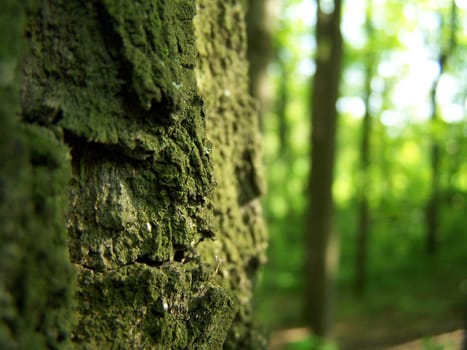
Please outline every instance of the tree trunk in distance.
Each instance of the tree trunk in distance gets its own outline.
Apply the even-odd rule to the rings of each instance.
[[[444,71],[449,56],[454,49],[456,44],[456,33],[457,7],[454,0],[451,3],[451,15],[449,21],[450,25],[449,38],[445,41],[441,40],[440,52],[438,58],[439,72],[434,81],[430,92],[431,112],[430,120],[431,128],[430,139],[431,147],[430,153],[431,161],[431,185],[429,197],[426,206],[426,250],[429,255],[434,255],[438,250],[440,211],[441,169],[440,168],[441,158],[440,131],[442,122],[439,117],[439,113],[436,98],[439,82]],[[441,19],[441,23],[439,32],[442,39],[445,20]],[[443,47],[443,42],[447,43]]]
[[[249,88],[250,94],[258,100],[259,104],[260,118],[262,118],[265,110],[267,110],[272,91],[271,83],[268,81],[267,69],[273,53],[272,42],[272,38],[278,4],[278,0],[246,0],[247,4],[247,29],[248,45],[247,54],[249,66]]]
[[[374,54],[371,50],[371,45],[368,45],[370,49],[366,52],[365,61],[365,88],[364,95],[365,113],[362,121],[360,151],[360,168],[358,174],[358,184],[357,188],[358,194],[358,216],[355,270],[355,292],[357,296],[363,297],[366,288],[367,276],[368,254],[368,241],[370,233],[370,216],[368,198],[370,183],[370,176],[369,172],[370,160],[370,141],[372,116],[370,110],[371,84],[374,68]],[[366,13],[366,22],[365,26],[367,35],[367,40],[371,42],[373,38],[373,27],[371,21],[371,1],[368,1]]]
[[[282,58],[278,57],[277,59],[280,70],[280,78],[277,96],[276,108],[276,112],[278,117],[278,121],[279,150],[281,156],[286,156],[288,150],[289,140],[289,131],[287,119],[288,90],[288,84],[289,78],[286,64]]]
[[[38,1],[6,1],[0,15],[2,47],[0,54],[1,121],[0,150],[1,166],[0,201],[2,220],[0,255],[0,349],[221,349],[266,349],[265,340],[254,326],[251,303],[253,278],[264,259],[266,240],[259,200],[262,191],[258,123],[253,102],[247,92],[246,30],[241,0],[164,1],[160,0]]]
[[[341,1],[335,0],[333,12],[327,13],[323,12],[318,0],[316,29],[317,43],[316,72],[313,81],[312,109],[311,164],[311,170],[309,184],[309,192],[310,204],[308,214],[308,239],[307,246],[308,252],[306,264],[306,291],[305,310],[308,323],[316,335],[324,337],[329,332],[331,313],[333,284],[337,268],[338,252],[338,242],[333,225],[333,200],[332,191],[337,115],[336,104],[338,93],[342,54],[342,39],[340,31]]]

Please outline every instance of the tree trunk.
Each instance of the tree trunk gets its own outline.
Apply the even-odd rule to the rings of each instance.
[[[457,7],[454,0],[451,3],[451,14],[448,23],[450,23],[449,37],[447,41],[442,40],[443,36],[445,22],[441,16],[441,24],[439,30],[441,43],[446,42],[445,46],[441,45],[438,57],[439,72],[434,81],[430,93],[431,114],[430,118],[431,130],[430,140],[431,146],[430,152],[431,162],[430,172],[431,180],[430,194],[426,206],[426,250],[428,254],[432,255],[436,253],[438,249],[437,242],[438,244],[440,213],[441,170],[440,168],[441,158],[440,131],[442,122],[439,117],[439,113],[436,98],[439,82],[444,71],[449,56],[455,47],[456,43],[456,29]]]
[[[2,217],[8,207],[14,208],[2,229],[0,298],[1,302],[0,344],[2,348],[87,348],[174,349],[265,348],[264,338],[253,327],[251,300],[253,275],[264,260],[266,242],[259,200],[261,182],[258,125],[252,101],[247,92],[246,34],[242,1],[161,1],[103,0],[84,3],[78,0],[56,1],[45,0],[28,9],[10,0],[6,19],[13,18],[13,30],[3,31],[0,36],[27,44],[28,50],[19,50],[13,45],[1,61],[11,65],[5,85],[3,74],[0,88],[10,92],[1,113],[7,125],[1,144],[2,176]],[[23,76],[11,73],[20,61],[24,51]]]
[[[332,188],[335,151],[335,146],[337,115],[336,107],[342,54],[342,40],[340,30],[341,0],[335,0],[333,12],[327,13],[323,12],[318,1],[318,11],[316,32],[317,40],[317,66],[313,84],[312,109],[312,138],[311,171],[309,183],[310,201],[308,220],[308,258],[306,264],[307,290],[306,301],[306,315],[308,322],[314,333],[320,336],[326,336],[329,330],[331,310],[332,286],[336,271],[337,259],[337,239],[333,227],[333,205]]]
[[[282,58],[278,57],[276,59],[279,67],[280,73],[280,79],[278,88],[276,106],[275,108],[278,119],[278,126],[279,148],[279,153],[283,158],[287,155],[289,147],[289,130],[287,118],[287,107],[289,96],[288,87],[289,77],[286,64]]]
[[[252,322],[252,282],[258,268],[265,260],[267,241],[259,197],[263,190],[260,144],[259,119],[256,112],[254,100],[248,95],[248,68],[246,62],[246,30],[243,11],[238,1],[210,0],[198,0],[198,13],[196,20],[197,47],[199,57],[197,75],[199,89],[205,103],[207,135],[213,146],[210,155],[213,165],[213,172],[216,183],[213,194],[213,202],[217,240],[206,246],[206,254],[212,261],[216,255],[224,261],[220,268],[223,283],[235,293],[239,308],[223,349],[267,349],[267,344]]]
[[[356,295],[361,297],[365,294],[367,276],[368,254],[368,243],[370,232],[370,216],[368,198],[370,183],[370,176],[369,172],[370,162],[370,141],[372,118],[370,109],[371,83],[373,77],[374,65],[374,54],[371,50],[370,44],[365,56],[365,89],[364,93],[365,113],[362,122],[360,146],[360,170],[358,174],[358,184],[357,188],[358,194],[358,216],[357,233],[355,271],[355,289]],[[366,24],[365,24],[367,39],[370,43],[373,39],[373,28],[371,20],[371,3],[368,2],[366,13]]]
[[[247,53],[249,65],[249,90],[252,96],[258,100],[260,107],[260,116],[261,118],[266,108],[271,97],[272,89],[268,80],[267,69],[273,53],[272,44],[272,38],[276,14],[277,0],[245,0],[247,4],[247,14],[246,18],[247,22],[248,44],[248,48]]]
[[[0,16],[0,223],[0,349],[24,349],[69,348],[72,316],[72,296],[74,276],[66,249],[67,239],[63,217],[66,204],[66,188],[71,175],[67,147],[56,138],[52,130],[40,126],[20,123],[18,116],[21,112],[20,101],[21,64],[26,50],[24,31],[26,20],[26,7],[23,1],[11,0],[3,1]]]

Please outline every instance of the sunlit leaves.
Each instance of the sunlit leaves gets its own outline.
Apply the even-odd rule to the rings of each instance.
[[[372,223],[375,234],[369,254],[374,258],[370,273],[392,268],[388,261],[408,259],[415,250],[420,248],[424,233],[425,205],[429,193],[430,139],[433,135],[439,140],[442,157],[440,166],[443,194],[448,193],[454,209],[444,211],[443,237],[454,237],[461,230],[467,183],[467,51],[467,0],[457,0],[456,43],[447,60],[437,88],[436,99],[440,119],[435,123],[428,123],[431,112],[430,91],[436,78],[440,74],[439,53],[449,44],[450,36],[451,0],[353,0],[344,2],[342,29],[345,41],[345,68],[342,75],[340,97],[338,102],[339,118],[337,161],[333,190],[337,208],[336,220],[343,239],[341,280],[349,279],[356,220],[355,198],[359,183],[359,161],[358,146],[362,118],[366,112],[365,99],[365,81],[366,71],[371,63],[369,110],[372,116],[371,163],[368,171],[372,180],[368,197],[373,216]],[[310,78],[314,73],[316,54],[316,43],[314,38],[315,2],[311,0],[282,0],[279,28],[275,38],[278,61],[271,67],[272,82],[277,92],[285,76],[288,99],[285,114],[288,131],[287,152],[280,154],[278,111],[269,111],[265,120],[265,142],[269,189],[265,203],[272,243],[270,255],[277,272],[277,282],[270,275],[270,280],[279,288],[298,288],[300,281],[290,277],[301,273],[301,258],[303,254],[302,234],[305,221],[303,215],[307,202],[305,195],[309,168],[310,135],[308,118]],[[369,17],[372,29],[368,28]]]

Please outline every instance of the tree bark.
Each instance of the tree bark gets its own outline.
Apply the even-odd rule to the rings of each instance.
[[[264,262],[267,243],[259,196],[263,191],[263,177],[261,163],[260,127],[254,100],[248,95],[248,69],[246,57],[246,29],[243,10],[238,1],[208,0],[199,0],[196,21],[196,28],[198,55],[197,77],[199,89],[205,103],[207,135],[213,146],[210,156],[214,165],[213,172],[216,184],[213,195],[215,219],[215,228],[219,233],[215,242],[210,242],[208,254],[211,260],[217,255],[224,261],[220,269],[225,282],[237,297],[239,308],[223,349],[267,349],[267,344],[253,319],[251,302],[253,282],[256,270]]]
[[[261,176],[258,124],[252,101],[247,92],[246,34],[242,1],[167,1],[97,0],[89,2],[38,0],[29,8],[11,1],[11,16],[15,15],[14,38],[23,43],[27,50],[11,50],[11,57],[2,57],[2,62],[18,64],[24,51],[23,74],[15,74],[3,88],[11,90],[11,99],[1,117],[8,121],[7,138],[1,144],[1,158],[8,170],[2,178],[2,210],[15,204],[15,209],[2,232],[0,343],[5,348],[77,348],[184,349],[265,348],[264,338],[253,327],[251,300],[253,278],[264,257],[266,241],[260,206]]]
[[[338,94],[342,49],[342,40],[340,29],[341,0],[334,0],[334,10],[330,13],[323,12],[318,0],[316,33],[317,41],[316,73],[313,80],[312,111],[312,137],[311,170],[309,182],[309,192],[310,203],[308,219],[308,255],[306,265],[307,292],[306,299],[306,318],[314,333],[320,336],[327,336],[329,329],[331,313],[332,286],[336,271],[337,257],[337,239],[333,227],[333,205],[332,188],[335,153],[335,146],[337,115],[336,104]]]
[[[20,122],[18,116],[21,112],[20,101],[21,65],[27,49],[27,41],[24,35],[28,9],[25,1],[8,0],[3,2],[0,16],[0,223],[0,349],[22,349],[69,348],[72,319],[72,297],[74,276],[66,247],[67,239],[63,217],[66,200],[67,183],[71,176],[67,146],[55,136],[53,130],[37,125],[27,125]]]

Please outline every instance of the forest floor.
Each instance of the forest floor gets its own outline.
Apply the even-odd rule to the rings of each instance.
[[[398,350],[406,349],[415,350],[462,350],[460,344],[462,343],[463,333],[461,322],[445,320],[441,321],[417,319],[404,319],[395,315],[385,315],[385,319],[375,320],[366,320],[358,322],[346,323],[338,323],[335,328],[335,335],[339,345],[339,350],[381,350],[385,349]]]
[[[340,350],[371,350],[384,349],[408,342],[417,341],[398,349],[451,350],[460,350],[459,339],[452,345],[447,343],[452,342],[452,338],[462,338],[461,332],[467,325],[466,275],[462,267],[457,273],[453,273],[454,267],[448,269],[432,269],[416,270],[401,280],[383,281],[374,285],[373,289],[364,302],[356,302],[350,293],[343,294],[336,317],[337,321],[333,331],[338,342]],[[453,334],[445,338],[435,338],[444,333]],[[438,339],[445,343],[439,344]]]
[[[465,342],[465,331],[459,329],[455,331],[444,333],[436,336],[428,340],[424,338],[409,342],[405,343],[392,347],[385,349],[388,350],[420,350],[428,348],[433,349],[441,349],[466,350],[467,345]]]
[[[446,238],[442,254],[426,258],[421,249],[405,256],[390,256],[386,254],[384,259],[374,260],[373,270],[369,275],[365,295],[357,297],[354,292],[351,278],[340,280],[336,289],[332,313],[334,326],[331,330],[331,338],[336,340],[331,345],[321,346],[321,350],[467,350],[461,346],[463,335],[467,330],[467,271],[466,258],[467,234],[454,240]],[[298,277],[287,289],[273,288],[273,284],[263,289],[257,302],[259,319],[271,332],[271,350],[315,350],[317,341],[303,325],[304,311],[303,285]]]
[[[379,328],[372,328],[363,330],[356,327],[347,328],[345,325],[338,330],[338,342],[346,345],[340,345],[339,349],[344,350],[438,350],[466,350],[465,336],[467,336],[465,331],[461,329],[446,332],[429,337],[423,336],[419,332],[412,333],[408,330],[398,338],[391,333],[387,333],[387,327]],[[287,344],[299,342],[309,336],[310,332],[304,328],[298,328],[274,332],[272,336],[270,350],[279,350],[288,349]],[[364,336],[359,332],[363,332]],[[302,346],[301,349],[306,349]]]
[[[336,340],[337,346],[322,349],[357,350],[462,350],[461,345],[465,327],[463,319],[467,316],[467,300],[465,300],[467,279],[458,277],[466,275],[460,273],[450,277],[445,272],[432,270],[428,281],[425,273],[422,279],[418,273],[413,273],[411,279],[405,277],[403,281],[392,279],[375,283],[364,301],[358,301],[349,290],[339,293],[339,300],[336,306],[335,325],[332,331],[332,337]],[[271,334],[271,350],[307,350],[314,349],[310,344],[310,332],[293,321],[301,307],[300,298],[291,296],[284,296],[268,304],[269,316],[286,317],[290,318]],[[284,330],[284,325],[293,326]]]

